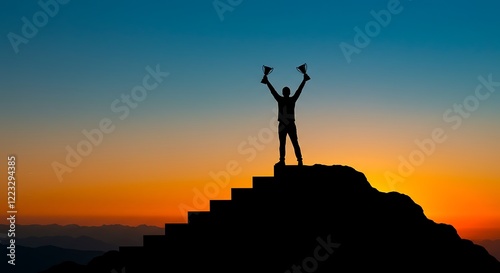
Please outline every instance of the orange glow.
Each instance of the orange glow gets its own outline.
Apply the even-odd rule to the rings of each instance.
[[[208,203],[194,200],[200,193],[207,199],[230,199],[230,187],[251,187],[252,176],[273,176],[273,164],[277,161],[278,145],[276,137],[265,143],[261,142],[261,149],[254,149],[254,157],[239,152],[238,145],[244,145],[249,136],[257,136],[263,128],[268,128],[271,116],[253,123],[254,130],[235,132],[222,128],[200,139],[196,132],[173,133],[159,130],[156,135],[142,135],[132,128],[122,127],[122,131],[110,136],[75,168],[70,172],[64,174],[62,183],[58,181],[51,166],[52,161],[64,162],[65,154],[63,142],[74,146],[78,139],[72,142],[53,140],[45,145],[17,147],[19,224],[49,223],[91,225],[110,224],[116,223],[130,225],[146,224],[160,226],[168,222],[185,222],[185,209],[208,210]],[[425,214],[434,221],[452,224],[464,235],[482,239],[482,230],[490,230],[488,234],[499,238],[500,234],[490,231],[500,228],[500,182],[500,176],[494,163],[500,161],[499,154],[471,144],[467,140],[474,137],[473,132],[465,129],[459,135],[448,133],[449,140],[437,146],[434,153],[426,157],[421,165],[415,166],[410,176],[398,174],[399,158],[406,157],[415,149],[414,136],[424,138],[431,129],[418,133],[409,129],[402,132],[398,128],[406,128],[407,122],[396,124],[382,123],[377,126],[354,118],[325,127],[321,122],[305,124],[298,122],[299,141],[303,150],[304,164],[348,165],[364,173],[373,186],[383,192],[394,190],[407,194],[424,209]],[[391,186],[384,175],[389,172],[399,175],[404,179]],[[287,164],[296,164],[290,143],[287,148]],[[386,118],[384,114],[379,116],[371,117],[380,120]],[[494,143],[486,138],[485,143]],[[3,158],[2,165],[7,166]]]

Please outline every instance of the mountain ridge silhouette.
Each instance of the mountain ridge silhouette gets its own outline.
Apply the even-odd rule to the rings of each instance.
[[[33,236],[21,238],[16,240],[16,244],[28,247],[38,247],[52,245],[50,246],[58,247],[66,249],[70,249],[88,251],[100,251],[104,252],[112,250],[118,250],[119,245],[115,245],[107,243],[103,241],[95,239],[89,236],[82,236],[75,237],[67,236],[45,236],[39,237]]]
[[[81,250],[58,247],[59,246],[48,245],[33,247],[29,247],[21,245],[16,245],[16,254],[15,265],[11,265],[5,262],[0,265],[0,272],[23,273],[38,273],[43,270],[53,268],[54,264],[65,263],[70,263],[76,265],[83,263],[88,263],[97,257],[105,254],[107,252],[94,250]],[[1,249],[7,250],[8,245],[4,244],[0,244]],[[3,254],[7,251],[2,251],[2,255]]]
[[[17,239],[21,242],[32,237],[37,237],[48,242],[46,245],[61,245],[56,242],[49,242],[51,237],[55,237],[66,236],[76,238],[83,236],[91,237],[92,239],[101,241],[112,246],[114,248],[124,244],[129,245],[142,245],[142,236],[146,234],[162,234],[160,227],[144,225],[132,226],[115,224],[111,225],[87,226],[73,224],[65,225],[52,224],[46,225],[34,224],[22,225],[20,224],[16,226],[17,234],[16,232]],[[0,224],[0,230],[9,230],[8,225]],[[79,249],[78,247],[73,249]]]
[[[110,252],[93,260],[86,266],[67,264],[54,267],[43,273],[76,272],[108,273],[112,270],[119,272],[125,267],[127,273],[142,272],[193,272],[201,270],[216,270],[220,272],[352,272],[369,269],[390,272],[402,272],[419,270],[448,272],[453,270],[481,272],[500,272],[500,263],[481,246],[460,237],[453,226],[435,222],[425,216],[424,210],[407,195],[396,192],[381,192],[371,186],[364,174],[349,166],[316,164],[311,166],[276,166],[272,177],[253,177],[253,188],[232,188],[230,200],[210,200],[210,211],[188,213],[189,222],[182,224],[165,224],[165,235],[144,235],[143,246],[121,246],[119,251]]]

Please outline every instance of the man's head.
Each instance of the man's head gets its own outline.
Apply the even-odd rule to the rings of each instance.
[[[283,96],[285,97],[289,97],[290,95],[290,91],[289,87],[287,87],[285,86],[282,90]]]

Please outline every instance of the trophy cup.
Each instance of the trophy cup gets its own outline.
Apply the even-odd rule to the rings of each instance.
[[[273,69],[274,68],[270,67],[263,65],[262,68],[264,75],[263,80],[262,78],[261,83],[266,83],[266,81],[264,79],[266,76],[270,74],[273,70]]]
[[[305,63],[297,67],[297,70],[301,73],[305,75],[305,79],[306,81],[310,80],[310,78],[307,73],[307,64]]]

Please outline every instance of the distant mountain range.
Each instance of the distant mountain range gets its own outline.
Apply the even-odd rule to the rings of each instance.
[[[101,251],[118,250],[119,245],[115,245],[104,242],[93,238],[88,236],[80,236],[75,238],[68,236],[45,236],[41,237],[29,237],[18,239],[15,242],[19,245],[30,247],[36,247],[47,246],[49,245],[62,248],[79,250],[88,251]]]
[[[18,240],[26,246],[35,246],[50,245],[62,247],[64,248],[70,246],[71,249],[90,250],[114,250],[118,246],[128,245],[135,246],[142,245],[143,235],[147,234],[154,235],[159,235],[164,234],[164,229],[159,227],[143,225],[137,226],[114,225],[92,226],[68,225],[16,225],[16,240]],[[0,232],[8,230],[8,225],[0,225]],[[51,244],[51,240],[54,240]]]
[[[159,235],[164,234],[164,228],[143,225],[135,227],[120,225],[87,226],[71,225],[53,225],[16,225],[16,265],[12,266],[4,262],[0,267],[0,272],[4,272],[37,273],[47,269],[54,265],[63,263],[78,264],[86,264],[94,258],[99,256],[109,251],[118,250],[118,247],[123,245],[138,246],[142,245],[143,234]],[[7,239],[4,234],[0,234],[0,239],[1,255],[6,258],[6,245]],[[7,225],[0,225],[0,232],[8,230]]]
[[[38,273],[49,268],[54,265],[62,263],[66,261],[71,261],[80,264],[86,264],[94,258],[103,254],[105,252],[99,251],[85,251],[55,247],[56,246],[27,247],[20,245],[16,245],[16,263],[14,266],[7,263],[6,250],[8,245],[0,244],[2,256],[4,260],[0,266],[0,272],[19,273]]]

